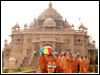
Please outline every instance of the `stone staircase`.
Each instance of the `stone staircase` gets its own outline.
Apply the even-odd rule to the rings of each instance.
[[[34,56],[30,65],[28,66],[35,66],[33,67],[38,68],[38,56]]]
[[[32,57],[29,56],[25,57],[21,65],[19,66],[23,68],[26,67],[33,67],[38,68],[38,56],[34,56],[32,59],[31,65],[30,63],[29,65],[30,58]]]
[[[25,57],[21,65],[19,66],[23,68],[25,67],[28,67],[28,63],[30,58],[29,56],[27,57]]]

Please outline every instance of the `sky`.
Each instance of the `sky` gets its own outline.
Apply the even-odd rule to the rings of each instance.
[[[49,2],[52,2],[52,7],[58,11],[56,12],[59,12],[65,21],[65,17],[69,23],[70,25],[74,24],[75,29],[78,30],[78,28],[81,23],[81,21],[83,25],[88,28],[88,35],[89,35],[93,38],[91,39],[96,41],[96,48],[99,48],[99,3],[98,1],[1,1],[1,50],[3,50],[4,46],[4,40],[7,39],[9,44],[11,41],[11,37],[8,35],[11,35],[12,28],[18,21],[18,23],[20,26],[22,30],[24,28],[24,24],[27,24],[29,26],[32,21],[34,21],[34,18],[37,18],[47,7],[48,9],[48,6]],[[80,18],[81,20],[78,19]]]

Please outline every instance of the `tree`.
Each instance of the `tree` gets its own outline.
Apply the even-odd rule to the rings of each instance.
[[[90,54],[90,52],[88,52],[88,57],[90,61],[90,65],[93,65],[93,58]]]
[[[98,66],[98,53],[96,53],[96,63]]]

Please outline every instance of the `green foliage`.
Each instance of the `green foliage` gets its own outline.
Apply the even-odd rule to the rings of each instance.
[[[34,67],[27,67],[23,68],[23,71],[34,70],[36,68]]]
[[[90,61],[90,65],[93,65],[94,63],[93,58],[90,54],[90,52],[88,52],[88,57]],[[98,53],[96,53],[96,65],[98,65]]]
[[[21,69],[23,68],[12,69],[14,70],[10,69],[4,69],[3,68],[2,73],[13,73],[23,71],[34,70],[36,68],[34,67],[29,68],[31,67],[24,67],[26,68]]]
[[[93,65],[90,65],[89,67],[89,71],[92,72],[93,72]]]
[[[14,70],[8,70],[7,74],[8,73],[14,73]]]
[[[19,72],[23,70],[20,68],[16,68],[18,69],[14,69],[14,72]]]
[[[89,70],[91,72],[93,72],[93,65],[90,65]],[[98,65],[96,65],[96,73],[98,73]]]
[[[98,73],[98,65],[96,65],[96,73]]]
[[[4,69],[3,68],[2,73],[8,73],[8,70],[10,69]]]
[[[90,52],[88,52],[88,57],[90,61],[90,65],[93,65],[94,64],[93,59],[93,58],[90,54]]]
[[[30,68],[33,70],[36,68],[34,67]]]
[[[96,55],[96,64],[98,64],[98,52]]]
[[[90,65],[93,65],[94,64],[93,59],[94,58],[90,57]]]
[[[28,67],[26,67],[22,69],[24,70],[22,71],[27,71],[32,69]]]

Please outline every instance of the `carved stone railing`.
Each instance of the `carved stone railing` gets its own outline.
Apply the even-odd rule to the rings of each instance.
[[[22,57],[22,60],[20,64],[19,63],[19,68],[21,66],[25,58],[25,57],[26,56]]]
[[[29,61],[29,66],[32,62],[32,60],[34,56],[34,50],[32,54],[32,55]]]

